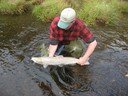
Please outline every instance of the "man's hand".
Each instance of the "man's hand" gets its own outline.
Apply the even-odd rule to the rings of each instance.
[[[88,63],[89,58],[80,57],[78,60],[78,64],[82,65],[81,66],[85,65],[89,65],[89,61]]]
[[[83,65],[89,65],[87,63],[91,54],[92,54],[97,44],[97,41],[95,39],[93,42],[89,44],[87,49],[84,55],[82,56],[84,57],[80,57],[78,61],[78,64]]]
[[[51,45],[50,43],[49,47],[48,52],[49,50],[49,57],[54,57],[55,52],[57,49],[58,45]]]

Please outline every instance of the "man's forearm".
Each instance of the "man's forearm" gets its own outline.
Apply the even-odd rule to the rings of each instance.
[[[97,41],[96,40],[91,43],[89,45],[84,55],[83,54],[83,58],[89,58],[89,57],[93,52],[97,44]]]
[[[49,57],[53,57],[57,49],[58,45],[49,45]]]

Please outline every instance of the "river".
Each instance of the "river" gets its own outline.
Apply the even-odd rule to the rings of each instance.
[[[40,65],[36,64],[30,60],[32,56],[41,56],[41,48],[42,44],[48,45],[48,35],[49,23],[43,23],[36,20],[32,15],[26,14],[28,15],[16,16],[0,16],[0,96],[128,96],[128,21],[127,14],[122,20],[116,27],[112,27],[108,26],[104,27],[103,26],[99,27],[91,28],[91,30],[95,35],[97,37],[98,45],[94,53],[91,57],[89,66],[81,66],[77,65],[73,66],[65,66],[63,67],[51,66],[45,69]]]

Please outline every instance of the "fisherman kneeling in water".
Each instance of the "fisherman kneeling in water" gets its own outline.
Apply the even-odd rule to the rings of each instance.
[[[86,49],[84,54],[79,57],[78,64],[83,65],[85,65],[89,58],[91,54],[92,54],[96,47],[97,43],[97,42],[94,37],[93,35],[84,23],[83,21],[77,18],[76,17],[76,13],[74,9],[70,8],[65,8],[61,13],[61,15],[57,17],[55,17],[50,26],[50,34],[49,38],[50,40],[49,44],[50,42],[49,49],[49,57],[53,57],[55,55],[59,55],[65,47],[63,46],[68,45],[69,45],[71,41],[78,40],[78,38],[81,38],[84,42],[88,44],[88,45],[87,49]]]

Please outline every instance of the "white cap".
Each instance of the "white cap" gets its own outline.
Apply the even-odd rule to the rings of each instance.
[[[59,22],[58,23],[58,27],[62,28],[63,29],[67,28],[70,24],[71,22],[75,20],[76,14],[75,10],[71,8],[65,8],[61,13]]]

